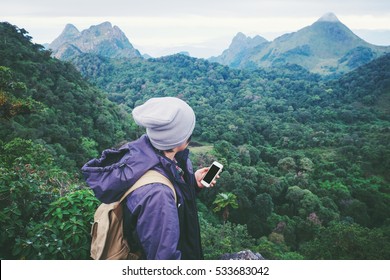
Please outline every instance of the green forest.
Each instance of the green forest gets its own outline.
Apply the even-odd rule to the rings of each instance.
[[[214,159],[224,163],[224,171],[215,187],[201,192],[197,200],[205,259],[217,259],[223,254],[249,249],[262,255],[267,259],[390,259],[390,55],[385,55],[337,79],[313,74],[296,65],[264,69],[240,70],[179,54],[158,58],[113,59],[89,54],[79,55],[66,62],[53,58],[50,51],[33,42],[27,31],[8,23],[0,23],[0,225],[0,259],[89,259],[90,228],[94,212],[99,203],[83,180],[80,169],[85,162],[99,155],[105,149],[117,146],[121,142],[134,140],[145,132],[132,121],[131,112],[134,107],[155,96],[175,96],[187,101],[194,109],[197,119],[190,151],[194,166],[208,166]]]

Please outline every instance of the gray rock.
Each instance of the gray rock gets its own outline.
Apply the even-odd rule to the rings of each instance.
[[[223,254],[220,258],[220,260],[265,260],[265,258],[259,253],[255,253],[250,250],[246,250],[236,253],[229,253]]]

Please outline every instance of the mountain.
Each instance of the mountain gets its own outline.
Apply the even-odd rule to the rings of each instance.
[[[365,64],[382,55],[390,52],[390,46],[377,46],[367,43],[356,35],[346,26],[332,13],[328,13],[311,25],[294,32],[283,35],[270,42],[262,42],[242,52],[236,53],[232,45],[221,55],[216,58],[210,58],[213,61],[238,68],[283,66],[287,64],[297,64],[312,72],[326,75],[346,73],[360,66]],[[228,53],[235,54],[230,57],[225,56]]]
[[[216,62],[234,67],[238,66],[245,55],[251,49],[260,46],[266,46],[268,42],[266,39],[258,35],[253,38],[247,36],[240,32],[233,38],[233,39],[231,44],[228,49],[223,52],[221,56],[217,57],[213,57],[209,59],[212,62]]]
[[[75,55],[86,53],[91,53],[107,57],[118,58],[128,57],[126,58],[141,57],[140,52],[133,47],[124,33],[116,26],[112,26],[110,22],[105,22],[95,26],[91,26],[89,29],[83,30],[81,33],[73,24],[67,24],[65,28],[58,38],[57,38],[47,47],[52,50],[55,57],[63,60],[67,60]]]

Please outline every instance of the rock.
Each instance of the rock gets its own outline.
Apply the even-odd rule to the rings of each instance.
[[[254,253],[250,250],[246,250],[236,253],[229,253],[223,254],[220,258],[220,260],[265,260],[265,258],[259,253]]]

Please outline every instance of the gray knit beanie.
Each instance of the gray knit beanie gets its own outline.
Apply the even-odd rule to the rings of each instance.
[[[196,120],[194,112],[188,104],[179,98],[169,97],[162,97],[160,98],[151,98],[143,104],[133,109],[132,115],[136,123],[141,126],[146,127],[146,132],[153,146],[160,150],[169,150],[182,145],[186,142],[191,135],[194,129]]]

